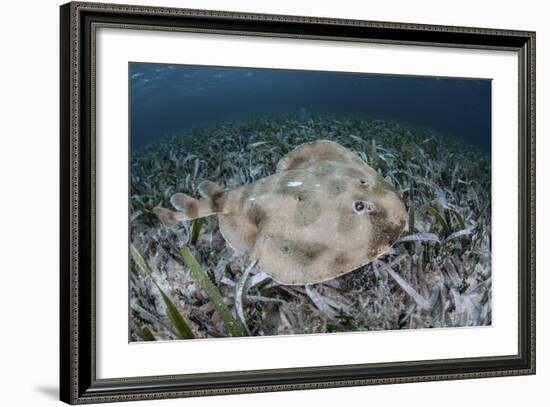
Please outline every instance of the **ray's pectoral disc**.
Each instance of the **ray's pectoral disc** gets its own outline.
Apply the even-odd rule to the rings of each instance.
[[[172,226],[182,221],[216,214],[220,219],[220,230],[228,244],[237,250],[249,253],[263,270],[275,280],[283,284],[298,285],[318,283],[344,274],[370,262],[389,249],[402,233],[405,224],[406,210],[397,192],[370,167],[349,150],[331,141],[318,141],[300,145],[281,159],[274,174],[238,189],[225,192],[214,183],[206,181],[198,187],[204,199],[198,200],[183,194],[175,194],[171,201],[177,211],[155,207],[155,212],[166,225]]]

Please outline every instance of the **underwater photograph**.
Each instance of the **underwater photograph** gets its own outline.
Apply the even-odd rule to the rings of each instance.
[[[166,64],[131,62],[128,70],[129,92],[130,161],[129,182],[129,342],[257,336],[324,334],[366,331],[491,326],[492,281],[491,264],[491,79],[486,79]]]

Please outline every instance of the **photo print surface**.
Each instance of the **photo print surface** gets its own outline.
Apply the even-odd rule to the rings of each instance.
[[[129,64],[130,135],[129,248],[129,341],[144,341],[308,334],[388,330],[491,326],[491,79],[432,77],[271,69],[134,63]]]

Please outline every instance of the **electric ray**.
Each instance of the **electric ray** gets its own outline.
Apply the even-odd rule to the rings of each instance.
[[[377,172],[349,150],[331,141],[320,140],[299,146],[279,160],[276,173],[240,188],[226,192],[213,182],[205,181],[199,185],[199,192],[204,199],[198,200],[181,193],[174,194],[170,201],[177,211],[156,207],[154,211],[164,224],[171,227],[179,222],[218,214],[221,233],[229,245],[239,251],[249,253],[263,271],[282,284],[299,285],[318,283],[342,275],[370,262],[389,249],[404,230],[406,210],[395,189],[384,180]]]

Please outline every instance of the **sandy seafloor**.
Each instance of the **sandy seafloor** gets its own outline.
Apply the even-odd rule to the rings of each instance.
[[[146,274],[133,260],[130,264],[130,341],[181,339],[161,291],[166,295],[197,338],[230,336],[228,327],[200,283],[171,248],[188,247],[219,292],[232,315],[244,324],[249,336],[473,326],[491,325],[491,169],[489,153],[426,129],[395,122],[357,117],[320,116],[301,114],[223,123],[212,127],[164,137],[155,144],[134,149],[131,156],[130,241],[143,257],[152,275]],[[214,181],[228,191],[274,173],[277,162],[286,153],[299,144],[320,139],[335,141],[353,151],[397,188],[408,211],[408,222],[400,239],[390,251],[368,265],[329,281],[305,287],[279,285],[254,266],[244,281],[242,277],[252,259],[231,249],[220,234],[217,217],[206,218],[194,242],[192,236],[192,222],[182,223],[177,229],[167,229],[151,211],[155,206],[170,207],[169,199],[174,192],[182,192],[198,198],[197,186],[204,180]]]

